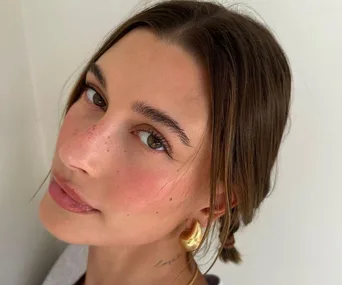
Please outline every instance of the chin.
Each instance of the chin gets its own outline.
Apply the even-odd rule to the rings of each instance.
[[[70,212],[61,208],[60,206],[56,204],[48,193],[46,193],[40,203],[39,210],[39,217],[41,222],[47,231],[58,239],[67,243],[74,244],[84,244],[88,245],[93,244],[97,244],[96,230],[88,230],[93,229],[91,221],[92,218],[86,215],[79,214]]]

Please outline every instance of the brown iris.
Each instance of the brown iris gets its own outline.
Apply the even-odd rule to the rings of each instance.
[[[94,104],[95,104],[100,107],[105,107],[106,104],[102,97],[97,93],[96,92],[93,96],[93,100]]]
[[[163,147],[162,141],[161,143],[160,140],[152,135],[150,135],[147,140],[148,146],[153,149],[157,149],[161,147]]]

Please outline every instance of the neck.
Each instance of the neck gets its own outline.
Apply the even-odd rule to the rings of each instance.
[[[177,285],[188,285],[196,270],[196,264],[192,257],[188,258],[187,254],[181,247],[178,242],[166,241],[161,241],[156,244],[152,244],[135,247],[111,247],[89,246],[88,262],[85,285],[107,285],[111,284],[132,285],[157,285],[161,284],[166,285],[170,284]]]

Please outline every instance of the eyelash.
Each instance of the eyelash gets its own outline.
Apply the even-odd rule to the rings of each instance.
[[[166,154],[170,157],[171,157],[172,151],[172,147],[164,136],[153,128],[152,127],[148,127],[144,128],[140,127],[139,129],[135,130],[134,129],[134,133],[141,132],[146,132],[148,133],[158,140],[162,145]],[[88,99],[86,91],[90,89],[97,93],[102,99],[105,103],[107,106],[107,103],[105,99],[101,95],[93,86],[88,83],[84,82],[82,89],[82,95],[88,104],[97,109],[100,108],[101,110],[106,111],[103,107],[99,106],[92,102]],[[149,150],[153,151],[153,149],[146,146],[150,149]]]

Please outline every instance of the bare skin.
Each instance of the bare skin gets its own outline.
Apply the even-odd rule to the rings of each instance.
[[[210,203],[209,179],[210,145],[208,122],[209,106],[206,75],[190,54],[177,45],[164,42],[147,30],[139,29],[129,33],[103,55],[96,63],[95,69],[100,71],[102,78],[94,71],[87,73],[86,79],[88,86],[80,98],[70,109],[61,128],[52,165],[52,172],[70,183],[84,201],[97,210],[86,214],[74,213],[61,208],[48,193],[43,198],[40,208],[40,217],[46,228],[56,237],[69,243],[90,245],[85,285],[105,285],[109,284],[138,285],[187,285],[195,271],[195,261],[188,266],[185,250],[179,245],[179,235],[191,227],[197,219],[203,228],[207,225]],[[178,129],[149,118],[141,112],[147,106],[159,110],[177,122]],[[216,219],[224,214],[224,190],[219,187],[217,194],[218,204],[214,213]],[[200,285],[207,283],[200,273],[194,284]]]

